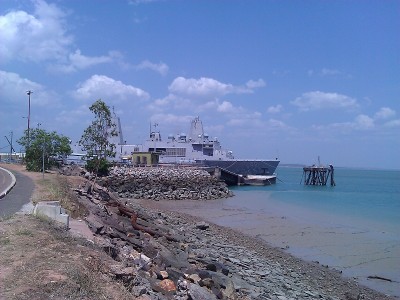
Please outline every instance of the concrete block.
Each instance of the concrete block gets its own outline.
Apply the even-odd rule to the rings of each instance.
[[[69,227],[69,216],[61,206],[59,201],[43,201],[38,203],[37,203],[33,211],[33,214],[37,216],[44,216],[54,220],[65,225],[68,229]]]

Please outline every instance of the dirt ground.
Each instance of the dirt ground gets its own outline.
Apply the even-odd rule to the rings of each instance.
[[[11,217],[0,219],[0,299],[132,299],[121,282],[114,279],[108,268],[115,262],[86,238],[73,235],[68,231],[47,220],[28,215],[17,214]],[[7,165],[7,168],[18,171],[32,178],[35,184],[35,189],[31,199],[33,203],[50,199],[61,201],[63,206],[69,209],[74,218],[82,217],[85,213],[85,209],[76,202],[69,191],[71,185],[80,183],[81,178],[59,176],[56,172],[46,173],[43,180],[41,173],[27,172],[22,165]],[[79,222],[85,226],[85,222]]]

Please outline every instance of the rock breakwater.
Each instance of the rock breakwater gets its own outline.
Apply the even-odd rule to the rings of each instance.
[[[207,200],[224,198],[232,196],[232,192],[230,191],[225,183],[210,175],[207,171],[194,168],[162,168],[140,167],[130,168],[132,167],[113,167],[109,176],[99,179],[99,183],[104,186],[117,193],[119,197],[128,198],[160,200]]]
[[[350,299],[391,299],[386,296],[358,285],[352,280],[343,280],[338,272],[333,271],[314,263],[306,263],[280,251],[264,246],[260,241],[248,238],[238,233],[189,217],[174,213],[159,211],[141,206],[133,200],[129,201],[122,201],[103,187],[89,183],[74,190],[80,202],[86,206],[89,212],[86,221],[96,237],[96,243],[116,261],[112,265],[104,266],[105,272],[121,281],[135,299],[150,300],[214,300],[218,299],[233,300],[256,300],[323,299],[329,300]]]

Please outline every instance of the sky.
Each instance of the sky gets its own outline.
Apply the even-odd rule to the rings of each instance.
[[[218,138],[224,148],[232,150],[236,158],[278,158],[284,163],[314,164],[320,156],[321,163],[344,167],[400,169],[400,1],[274,1],[255,1],[101,0],[38,0],[32,1],[0,0],[0,140],[0,152],[7,152],[9,148],[5,136],[17,140],[27,128],[28,98],[26,91],[32,90],[30,125],[69,136],[74,146],[94,117],[88,107],[100,98],[120,117],[124,139],[129,144],[139,144],[149,137],[150,124],[157,123],[162,137],[188,131],[193,117],[200,116],[207,134]],[[13,145],[19,151],[18,144]]]

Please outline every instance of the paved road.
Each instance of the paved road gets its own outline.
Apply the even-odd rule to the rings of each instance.
[[[21,209],[23,205],[29,202],[33,192],[34,184],[32,180],[28,177],[18,172],[9,170],[14,174],[16,179],[16,183],[13,189],[4,197],[0,201],[0,217],[8,216],[13,214],[17,212]],[[4,189],[0,188],[1,192]],[[8,178],[10,176],[7,174]],[[0,181],[2,180],[0,176]]]

